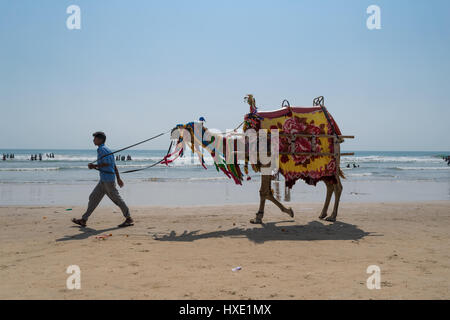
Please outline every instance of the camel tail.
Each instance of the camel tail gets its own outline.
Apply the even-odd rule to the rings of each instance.
[[[339,173],[338,173],[341,178],[346,179],[346,178],[342,170],[339,168]]]

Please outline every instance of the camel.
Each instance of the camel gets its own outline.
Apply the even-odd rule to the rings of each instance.
[[[314,153],[315,147],[311,147],[313,152],[307,153],[292,152],[288,153],[288,157],[299,155],[299,157],[307,158],[306,153],[313,158],[310,162],[321,157],[328,157],[332,163],[332,173],[313,179],[311,184],[315,184],[319,181],[323,181],[326,185],[326,196],[324,204],[318,219],[325,220],[331,222],[335,222],[337,218],[340,199],[343,189],[341,178],[346,179],[340,167],[340,144],[344,141],[343,137],[350,138],[354,136],[342,136],[336,133],[337,125],[328,113],[323,105],[323,97],[314,99],[314,107],[305,110],[313,110],[313,112],[321,112],[325,115],[330,126],[333,132],[324,132],[322,127],[322,132],[318,132],[314,135],[305,134],[302,136],[312,136],[313,139],[331,139],[334,148],[331,153],[319,152]],[[203,160],[199,146],[210,153],[212,157],[216,156],[216,150],[207,147],[216,139],[224,139],[224,136],[215,134],[214,136],[205,139],[204,134],[207,130],[201,122],[201,137],[199,137],[199,132],[196,133],[194,128],[197,123],[192,122],[182,125],[178,125],[172,129],[172,139],[178,139],[178,146],[182,142],[189,144],[192,151],[198,154],[202,162]],[[261,184],[259,192],[260,198],[259,208],[254,218],[249,221],[253,224],[262,224],[264,215],[265,204],[267,200],[272,202],[283,212],[287,214],[291,217],[294,217],[294,211],[290,207],[288,208],[275,198],[271,185],[271,181],[275,179],[275,175],[271,174],[261,174]],[[234,179],[237,184],[241,184],[243,180],[243,175],[236,160],[234,163],[226,163],[222,160],[215,163],[218,171],[221,170],[228,176]],[[263,112],[258,112],[255,104],[255,100],[251,94],[245,98],[250,106],[250,113],[246,115],[244,122],[244,132],[252,127],[253,120],[260,116],[264,117],[270,115]],[[284,119],[291,117],[298,111],[303,112],[300,108],[293,108],[282,105],[282,109],[274,112],[282,113],[287,113],[287,116],[283,115]],[[269,166],[258,163],[251,165],[255,172],[261,172],[261,168]],[[328,216],[328,210],[333,193],[335,198],[333,210],[330,216]],[[183,140],[183,133],[179,133],[184,129],[189,133],[190,139]],[[291,139],[297,142],[299,133],[291,134]],[[248,149],[245,156],[246,161],[244,169],[247,174]],[[310,183],[312,181],[307,177],[299,177]],[[295,183],[296,178],[289,183]],[[352,155],[352,153],[347,153],[344,155]],[[286,174],[281,169],[281,174]],[[176,131],[178,135],[174,137]]]

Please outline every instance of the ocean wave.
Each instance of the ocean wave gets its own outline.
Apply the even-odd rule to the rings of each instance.
[[[96,160],[96,157],[82,156],[57,155],[56,154],[54,158],[48,158],[44,155],[41,160],[35,160],[31,162],[35,162],[39,163],[48,162],[78,162],[85,161],[90,162]],[[5,161],[10,162],[23,162],[25,161],[30,162],[30,155],[15,155],[14,159],[8,159]]]
[[[33,168],[0,168],[0,171],[52,171],[59,170],[62,168],[58,167],[35,167]]]
[[[350,176],[355,177],[367,176],[371,176],[374,174],[370,172],[365,172],[367,173],[346,173],[346,175],[350,177]]]
[[[155,177],[143,179],[141,179],[141,181],[148,182],[194,182],[201,181],[199,182],[206,181],[218,181],[229,180],[229,178],[224,176],[217,176],[217,177],[197,178],[193,177],[179,178],[169,178]]]
[[[446,166],[448,167],[394,167],[391,169],[398,170],[450,170],[450,166]]]
[[[444,161],[440,158],[433,157],[429,156],[419,157],[397,156],[399,157],[391,156],[382,156],[375,155],[371,156],[355,156],[349,157],[345,156],[340,159],[344,163],[353,163],[376,162],[397,162],[412,163],[416,162],[427,163],[443,163]]]
[[[393,156],[371,155],[366,156],[345,156],[341,157],[341,164],[354,163],[386,163],[390,162],[399,163],[442,163],[444,162],[441,157],[433,156]],[[42,161],[36,160],[31,163],[47,163],[70,162],[91,162],[97,159],[95,156],[91,156],[87,154],[70,155],[64,154],[55,154],[55,158],[47,158],[44,154]],[[132,161],[124,161],[118,160],[115,164],[124,165],[131,165],[136,162],[140,163],[145,162],[155,162],[161,160],[165,154],[157,155],[140,155],[132,156]],[[200,163],[198,157],[187,152],[183,157],[178,158],[175,162],[177,165],[182,164]],[[25,161],[30,162],[30,155],[25,155],[15,155],[15,159],[7,159],[6,163],[23,162]],[[209,153],[204,153],[204,161],[209,164],[213,164],[213,159]]]
[[[41,163],[72,162],[91,162],[96,160],[96,157],[68,155],[57,155],[53,158],[46,158],[45,156],[40,160],[31,161],[30,156],[26,155],[16,155],[14,159],[7,159],[5,163],[23,162],[25,161],[31,163]],[[131,165],[135,162],[148,162],[153,163],[161,160],[165,155],[161,155],[159,156],[136,156],[132,157],[132,160],[116,160],[116,164],[127,164]],[[199,163],[199,160],[197,156],[193,157],[186,155],[185,156],[176,160],[176,162],[181,163],[191,163],[189,162]],[[206,163],[213,163],[213,158],[209,154],[205,154],[204,159]]]
[[[0,172],[11,172],[30,171],[28,172],[35,171],[54,171],[58,170],[62,171],[73,170],[88,169],[87,165],[78,166],[62,165],[57,167],[22,167],[18,168],[16,167],[0,168]],[[181,168],[186,167],[184,168],[201,167],[200,161],[197,161],[193,163],[187,162],[176,162],[170,163],[168,167],[164,164],[159,164],[155,166],[155,168],[176,167]],[[117,169],[134,169],[145,168],[155,163],[156,162],[149,162],[142,164],[117,164]],[[213,162],[209,163],[206,163],[206,166],[213,166]]]

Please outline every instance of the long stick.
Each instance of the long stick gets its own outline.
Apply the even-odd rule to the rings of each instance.
[[[317,134],[318,135],[308,134],[293,134],[285,133],[281,132],[280,134],[279,132],[279,136],[301,137],[307,137],[326,138],[334,138],[335,136],[336,135]],[[356,138],[355,137],[354,135],[338,135],[339,138],[352,139]],[[246,134],[244,133],[233,133],[229,135],[232,136],[246,136]]]
[[[134,144],[116,151],[109,153],[96,160],[90,163],[93,164],[98,161],[110,155],[126,150],[133,147],[149,141],[159,137],[170,132],[171,131],[166,131],[168,132],[164,132],[150,138]]]
[[[289,152],[281,152],[278,154],[285,155],[303,155],[322,156],[335,156],[335,153],[324,153],[306,152],[293,152],[295,153]],[[350,156],[355,154],[352,152],[350,153],[338,153],[342,156]]]
[[[122,174],[126,173],[130,173],[144,170],[150,168],[151,168],[159,164],[164,161],[167,156],[169,155],[171,148],[173,144],[173,141],[172,141],[169,146],[168,150],[166,154],[166,157],[163,157],[162,159],[155,163],[146,167],[138,169],[130,170],[123,172],[122,173]]]

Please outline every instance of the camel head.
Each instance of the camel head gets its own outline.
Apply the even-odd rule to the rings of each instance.
[[[188,122],[190,123],[176,125],[171,131],[171,135],[172,139],[177,140],[177,145],[183,142],[183,145],[188,144],[192,152],[199,152],[200,147],[202,147],[209,151],[209,148],[206,148],[209,145],[214,141],[215,137],[211,135],[205,135],[205,133],[208,129],[204,126],[202,122]],[[210,136],[210,138],[206,139],[207,136]]]
[[[249,104],[250,108],[250,113],[255,113],[257,110],[256,105],[256,101],[252,94],[249,94],[243,99]]]

